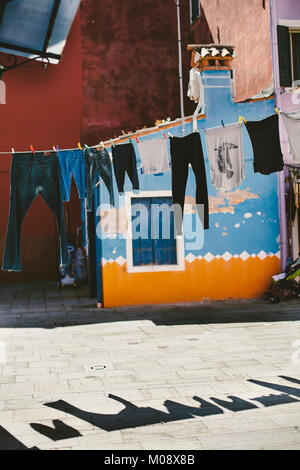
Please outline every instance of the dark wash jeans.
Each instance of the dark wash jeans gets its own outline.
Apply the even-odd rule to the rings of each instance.
[[[60,261],[63,266],[69,264],[69,257],[67,249],[67,242],[65,232],[64,212],[60,189],[61,179],[60,169],[57,155],[53,152],[50,156],[46,156],[42,153],[28,154],[14,154],[12,158],[11,173],[10,209],[4,256],[2,269],[8,271],[21,271],[22,268],[20,258],[20,236],[22,223],[29,208],[39,192],[54,214],[57,220],[59,232],[60,248]]]
[[[106,149],[97,150],[89,148],[84,151],[85,158],[86,172],[86,182],[87,204],[87,210],[92,212],[93,192],[96,181],[96,178],[98,174],[103,180],[108,190],[110,198],[110,204],[115,206],[114,199],[112,167],[110,157]]]

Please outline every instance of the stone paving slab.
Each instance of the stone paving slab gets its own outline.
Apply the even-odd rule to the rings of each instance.
[[[204,304],[186,304],[146,306],[97,310],[93,301],[86,296],[85,290],[64,289],[59,292],[53,283],[0,286],[0,339],[6,346],[5,362],[0,365],[0,448],[79,449],[132,450],[138,449],[161,450],[240,449],[300,449],[300,357],[293,342],[300,341],[300,310],[298,301],[292,300],[273,305],[258,300]]]

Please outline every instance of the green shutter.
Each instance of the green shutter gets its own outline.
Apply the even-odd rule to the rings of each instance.
[[[286,87],[290,87],[292,84],[291,66],[290,43],[290,39],[289,28],[285,26],[278,25],[277,27],[278,43],[279,65],[280,81],[280,85]]]

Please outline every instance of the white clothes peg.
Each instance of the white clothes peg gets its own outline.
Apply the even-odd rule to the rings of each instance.
[[[217,55],[219,55],[219,51],[215,48],[213,48],[215,47],[211,48],[211,54],[213,57]]]
[[[225,48],[224,47],[221,54],[223,58],[224,57],[227,55],[230,55],[230,52]]]
[[[204,56],[209,55],[209,50],[206,48],[202,47],[201,52],[201,57],[206,57]]]

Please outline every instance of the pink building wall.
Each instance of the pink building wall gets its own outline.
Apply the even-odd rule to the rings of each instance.
[[[214,43],[218,43],[218,35],[222,44],[236,46],[236,50],[237,56],[234,61],[234,68],[236,75],[236,101],[243,101],[258,93],[272,84],[272,71],[271,48],[269,14],[269,2],[265,1],[265,9],[261,0],[201,0],[201,14],[205,15]],[[194,30],[201,25],[201,16],[192,28]],[[203,34],[203,43],[207,34],[205,30]],[[201,40],[201,32],[197,35]]]

